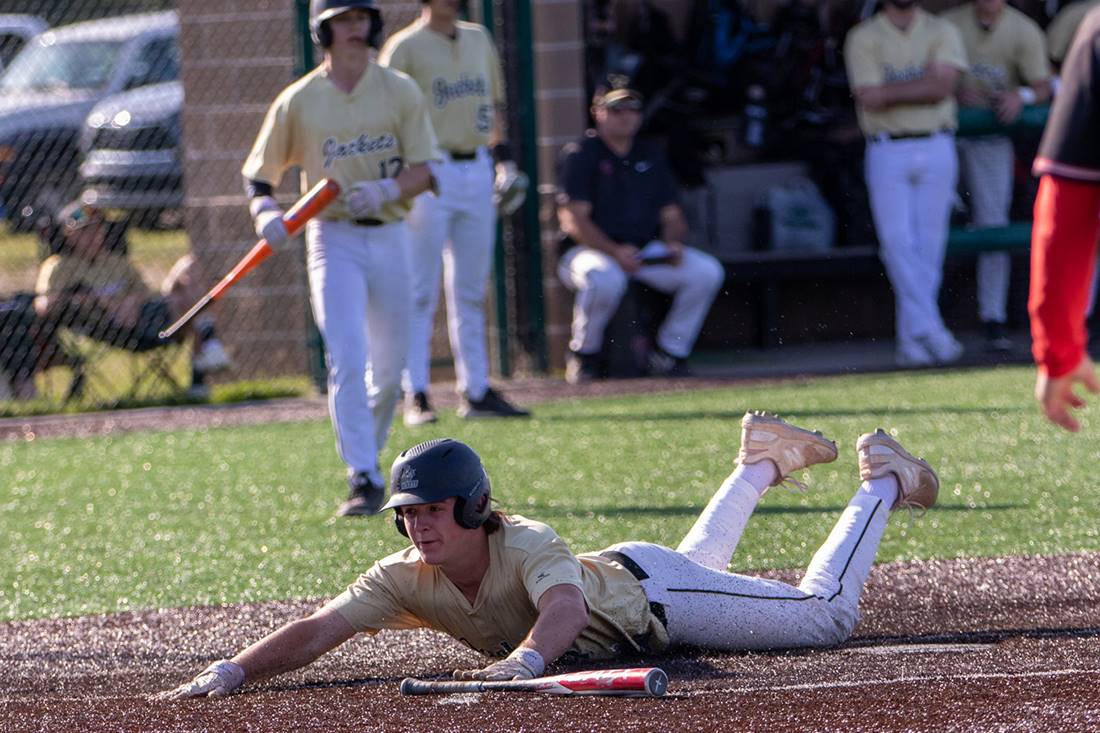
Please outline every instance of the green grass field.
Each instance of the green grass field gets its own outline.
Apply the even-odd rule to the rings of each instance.
[[[531,421],[464,423],[450,414],[425,431],[396,426],[382,461],[418,440],[453,434],[481,452],[502,509],[550,522],[576,551],[596,550],[619,540],[642,539],[676,545],[731,466],[739,441],[739,419],[747,408],[766,408],[830,436],[841,445],[841,460],[805,473],[811,489],[804,496],[775,488],[764,498],[733,561],[733,569],[804,566],[859,483],[853,445],[858,434],[883,425],[940,470],[941,503],[922,518],[894,517],[878,560],[1057,553],[1100,549],[1095,472],[1100,450],[1086,421],[1083,435],[1067,435],[1043,422],[1030,398],[1031,369],[1005,369],[877,375],[539,405]],[[92,440],[52,440],[0,445],[0,555],[0,620],[174,606],[334,595],[380,555],[404,546],[388,516],[357,521],[331,516],[343,493],[343,468],[335,454],[331,427],[322,422],[115,436]]]

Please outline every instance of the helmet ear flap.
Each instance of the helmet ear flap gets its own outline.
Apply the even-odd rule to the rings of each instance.
[[[490,483],[487,474],[483,474],[481,480],[468,499],[458,497],[454,505],[455,519],[460,526],[467,529],[476,529],[483,525],[491,512],[490,503]]]
[[[402,535],[406,537],[409,537],[408,531],[405,525],[400,508],[395,508],[394,520],[397,531]]]

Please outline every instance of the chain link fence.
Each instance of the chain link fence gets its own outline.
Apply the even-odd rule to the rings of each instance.
[[[302,248],[276,254],[177,340],[165,341],[157,336],[228,271],[255,242],[238,171],[271,99],[310,62],[303,12],[309,4],[280,0],[190,0],[186,3],[157,0],[0,0],[0,415],[208,399],[211,390],[306,391],[318,368],[318,339],[311,335]],[[419,11],[419,3],[388,3],[387,30],[400,27]],[[277,195],[287,206],[298,197],[297,176],[288,173]]]

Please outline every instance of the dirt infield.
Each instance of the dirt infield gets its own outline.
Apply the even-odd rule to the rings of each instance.
[[[876,565],[863,595],[863,618],[852,640],[838,649],[748,654],[678,653],[667,657],[627,660],[625,664],[658,664],[670,674],[669,694],[662,699],[562,698],[518,693],[409,698],[398,695],[398,681],[405,676],[433,676],[480,662],[478,657],[447,637],[429,632],[384,632],[374,639],[358,638],[308,668],[223,700],[153,703],[146,696],[183,681],[209,663],[316,607],[317,600],[170,610],[0,624],[0,731],[462,731],[976,731],[1100,731],[1100,553],[1053,557],[962,560]],[[313,399],[228,407],[181,408],[0,421],[0,439],[21,440],[115,432],[325,418],[325,402]],[[509,382],[507,393],[527,406],[547,399],[725,385],[728,381],[670,382],[642,380],[572,388],[550,379]],[[797,572],[778,571],[761,574],[797,582]],[[449,407],[448,393],[440,389],[439,407]]]
[[[429,632],[384,632],[374,639],[359,637],[308,668],[223,700],[151,703],[144,696],[179,683],[217,657],[226,656],[284,622],[304,614],[317,604],[302,602],[186,609],[0,624],[0,729],[7,731],[507,731],[1100,731],[1100,553],[1057,557],[967,560],[879,565],[873,570],[864,596],[863,618],[852,641],[836,649],[762,654],[685,653],[629,662],[661,665],[670,675],[669,695],[662,699],[566,698],[516,693],[409,698],[398,695],[398,682],[404,675],[431,676],[478,662],[478,657],[444,636]],[[767,575],[795,581],[795,573],[778,572]]]

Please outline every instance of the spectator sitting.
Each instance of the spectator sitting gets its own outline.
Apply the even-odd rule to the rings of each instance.
[[[557,273],[567,288],[576,291],[567,378],[572,384],[599,377],[598,355],[603,345],[604,331],[625,292],[630,277],[673,297],[671,309],[658,330],[656,346],[649,359],[650,372],[659,375],[686,376],[686,363],[711,304],[724,279],[724,269],[714,257],[682,244],[688,233],[686,220],[677,199],[676,185],[660,149],[635,137],[641,124],[642,96],[628,88],[599,88],[591,109],[596,128],[563,149],[558,182],[558,216],[565,239]]]
[[[154,295],[124,251],[125,223],[109,221],[104,211],[80,200],[67,204],[54,219],[48,244],[52,253],[41,265],[36,286],[35,310],[39,316],[58,327],[64,327],[123,349],[142,352],[166,344],[158,335],[203,295],[199,265],[190,254],[176,262],[163,284],[160,297]],[[230,368],[231,362],[222,344],[215,336],[213,316],[203,315],[197,319],[190,330],[193,338],[192,381],[188,397],[205,399],[209,394],[205,375]]]

